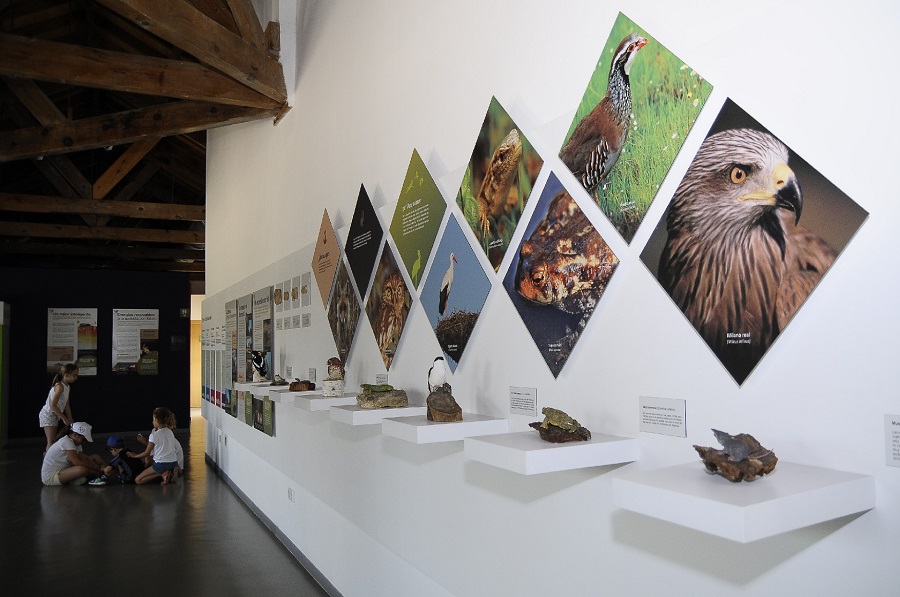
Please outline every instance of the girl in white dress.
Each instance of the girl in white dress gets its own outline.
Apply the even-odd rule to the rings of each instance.
[[[70,386],[78,379],[79,368],[74,364],[70,363],[63,366],[54,378],[45,404],[39,414],[39,422],[45,433],[47,441],[45,452],[54,444],[60,435],[58,427],[61,420],[67,430],[73,422],[71,407],[69,403]]]

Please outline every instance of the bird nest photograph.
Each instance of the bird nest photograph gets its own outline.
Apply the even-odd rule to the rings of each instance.
[[[641,259],[735,380],[741,386],[868,217],[867,212],[732,101],[727,99],[642,253]]]
[[[456,199],[458,205],[495,271],[499,268],[544,161],[499,102],[492,97]]]
[[[620,13],[612,29],[563,142],[559,157],[597,204],[626,242],[630,243],[643,220],[659,189],[713,88],[705,79],[624,15]]]
[[[419,298],[421,303],[446,357],[446,362],[451,371],[455,371],[477,322],[491,288],[491,283],[480,262],[478,256],[469,243],[456,217],[452,213],[449,217]]]

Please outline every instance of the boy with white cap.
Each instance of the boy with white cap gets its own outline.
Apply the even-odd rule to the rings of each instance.
[[[104,464],[103,459],[97,454],[85,455],[82,450],[82,444],[86,441],[92,443],[91,426],[84,422],[76,422],[71,425],[69,433],[56,441],[47,451],[44,457],[41,474],[41,478],[44,485],[84,484],[88,477],[92,478],[100,475]]]

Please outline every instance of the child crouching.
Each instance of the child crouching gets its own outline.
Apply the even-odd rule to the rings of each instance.
[[[145,484],[156,480],[161,477],[163,484],[167,484],[171,478],[172,472],[177,466],[177,441],[169,425],[170,421],[174,421],[174,414],[166,408],[160,407],[153,411],[153,430],[149,436],[146,448],[142,453],[126,452],[127,456],[140,459],[152,454],[153,464],[138,474],[135,480],[135,484]]]

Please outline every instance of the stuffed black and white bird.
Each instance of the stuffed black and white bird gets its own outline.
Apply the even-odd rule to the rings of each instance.
[[[622,40],[614,53],[610,68],[606,94],[592,110],[580,120],[560,153],[561,160],[578,179],[588,192],[593,191],[615,166],[627,138],[632,110],[632,96],[629,78],[630,70],[638,51],[648,43],[647,39],[632,33]]]
[[[823,240],[798,224],[803,206],[800,184],[788,164],[788,149],[769,133],[751,129],[731,129],[711,135],[703,143],[674,195],[667,218],[667,240],[660,259],[658,278],[662,285],[717,355],[746,343],[750,363],[765,352],[834,261],[837,253]]]
[[[446,368],[445,359],[440,356],[435,358],[433,364],[429,370],[428,375],[428,385],[429,393],[434,392],[432,391],[446,383]]]
[[[450,292],[454,278],[454,265],[458,263],[454,253],[450,253],[450,264],[443,277],[440,288],[439,301],[439,306],[438,310],[440,315],[444,315],[446,310]]]

